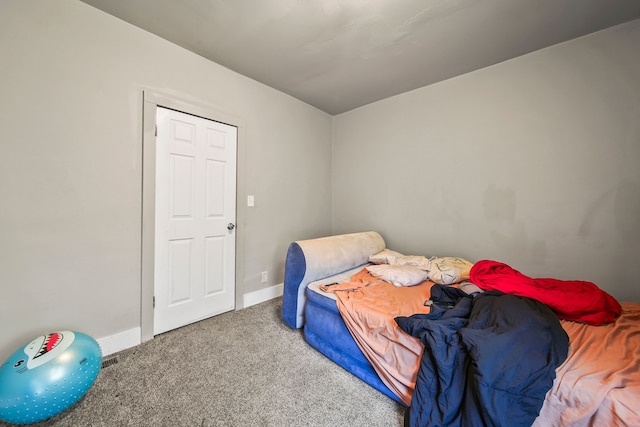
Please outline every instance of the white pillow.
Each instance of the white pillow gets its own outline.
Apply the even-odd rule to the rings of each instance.
[[[377,253],[369,256],[369,262],[376,264],[391,264],[396,258],[404,256],[400,253],[389,249],[385,249]]]
[[[418,267],[422,270],[430,270],[430,261],[425,256],[409,255],[405,256],[398,257],[390,264],[401,265],[406,265]]]
[[[430,259],[430,268],[428,274],[428,279],[436,283],[448,285],[458,283],[469,279],[470,270],[473,265],[472,263],[462,258],[456,257],[439,257]]]
[[[390,283],[398,287],[405,286],[413,286],[427,280],[428,276],[428,273],[414,266],[404,265],[395,265],[382,264],[378,265],[371,265],[366,267],[372,276]]]

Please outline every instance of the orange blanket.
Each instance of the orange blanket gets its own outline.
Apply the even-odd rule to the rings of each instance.
[[[561,324],[569,336],[570,347],[568,359],[557,369],[557,377],[533,426],[640,426],[640,303],[622,303],[622,313],[614,323],[600,326],[595,326],[563,320]],[[320,286],[323,291],[335,293],[339,310],[354,339],[372,364],[383,382],[408,405],[410,404],[423,347],[419,340],[403,332],[397,325],[394,318],[419,313],[429,313],[430,309],[422,304],[430,298],[431,281],[412,287],[397,287],[371,276],[365,268],[346,282],[331,286]]]
[[[418,285],[409,287],[397,287],[389,283],[373,277],[367,270],[363,270],[351,277],[350,281],[336,285],[319,287],[324,291],[335,293],[339,312],[355,340],[382,380],[406,405],[410,404],[412,394],[423,349],[423,345],[418,339],[403,332],[397,325],[394,318],[398,316],[408,316],[418,313],[429,313],[430,308],[423,304],[429,299],[432,282],[424,282]]]
[[[615,323],[599,326],[595,326],[569,321],[560,321],[569,336],[570,342],[570,350],[568,358],[557,370],[557,377],[533,426],[540,427],[555,425],[568,426],[640,426],[640,303],[624,302],[622,306],[622,313]]]

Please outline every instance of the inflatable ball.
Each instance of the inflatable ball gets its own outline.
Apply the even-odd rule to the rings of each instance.
[[[62,331],[39,336],[10,356],[0,368],[0,419],[10,423],[25,424],[41,421],[58,414],[70,407],[86,393],[95,381],[101,368],[102,358],[100,347],[94,339],[80,332]]]

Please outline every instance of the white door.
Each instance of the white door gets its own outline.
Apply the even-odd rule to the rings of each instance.
[[[234,309],[235,297],[235,232],[237,128],[180,112],[157,107],[155,249],[154,284],[154,335]]]

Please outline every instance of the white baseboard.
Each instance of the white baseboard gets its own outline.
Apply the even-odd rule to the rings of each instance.
[[[141,328],[137,327],[98,339],[96,340],[101,348],[103,357],[135,346],[141,344]],[[243,307],[245,308],[282,296],[284,287],[283,283],[245,294],[243,298]]]
[[[101,338],[96,340],[100,346],[102,351],[102,356],[104,357],[109,355],[135,346],[141,343],[141,327],[137,327],[116,334]]]
[[[270,287],[245,294],[244,293],[243,302],[243,308],[245,308],[282,296],[284,287],[283,283],[281,283]]]

